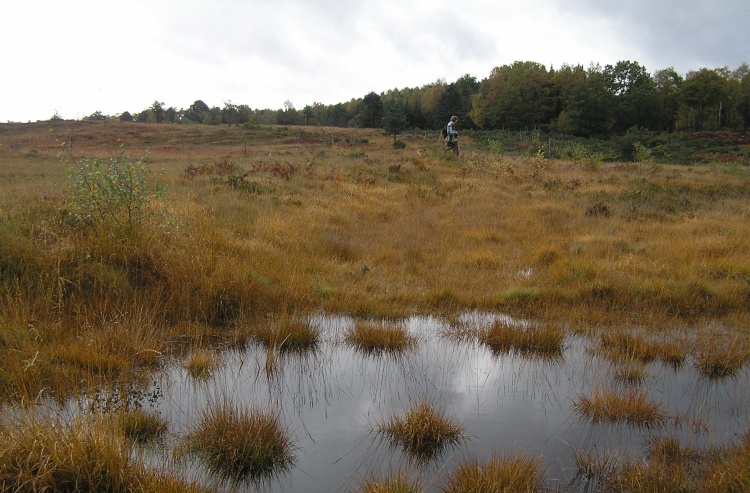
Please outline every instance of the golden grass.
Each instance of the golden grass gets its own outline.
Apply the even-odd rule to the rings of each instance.
[[[205,379],[211,376],[218,363],[217,357],[210,352],[204,349],[198,349],[193,351],[186,364],[186,368],[190,376],[197,379]]]
[[[665,437],[652,440],[648,448],[648,457],[644,460],[628,459],[618,462],[609,459],[606,466],[596,471],[602,491],[625,491],[637,493],[663,492],[670,493],[701,492],[699,493],[744,492],[750,488],[750,433],[745,433],[737,442],[725,447],[709,447],[705,449],[696,449],[680,444],[675,438]]]
[[[467,310],[501,311],[524,317],[601,326],[692,326],[704,319],[719,320],[729,331],[740,332],[750,319],[750,220],[746,174],[723,173],[717,167],[659,165],[648,171],[613,163],[588,171],[564,161],[535,162],[491,153],[467,135],[465,159],[446,158],[432,140],[408,135],[408,149],[397,152],[377,130],[359,129],[261,127],[257,128],[134,124],[106,121],[1,125],[0,131],[8,145],[0,158],[0,346],[9,355],[0,362],[0,400],[34,401],[41,392],[67,396],[81,390],[81,381],[109,380],[153,370],[188,326],[195,341],[209,335],[231,339],[242,335],[242,327],[266,326],[258,332],[269,345],[289,346],[287,336],[271,319],[313,312],[340,312],[372,318],[424,313],[452,315]],[[60,185],[67,181],[56,157],[68,137],[74,136],[73,156],[116,156],[120,139],[131,157],[149,152],[151,169],[164,172],[167,192],[151,205],[160,212],[128,236],[78,228],[68,219]],[[679,363],[686,352],[677,345],[647,357]],[[189,179],[186,169],[222,169]],[[625,345],[624,355],[638,350]],[[387,170],[400,163],[398,174]]]
[[[402,473],[398,473],[382,478],[375,478],[360,482],[358,491],[362,493],[419,493],[423,491],[416,483],[410,480],[406,474]]]
[[[126,411],[120,411],[117,416],[117,423],[125,437],[137,443],[148,443],[160,439],[168,431],[168,423],[161,417],[155,414],[146,412],[141,409],[134,409]]]
[[[627,332],[619,330],[613,331],[604,331],[600,333],[598,353],[616,362],[638,361],[645,364],[658,359],[671,366],[676,367],[681,366],[687,356],[684,342],[678,339],[657,339],[653,337],[647,338],[638,333]]]
[[[445,485],[441,486],[440,490],[445,493],[463,493],[467,492],[484,493],[502,492],[513,493],[520,493],[539,492],[543,491],[541,472],[538,459],[528,457],[522,453],[514,456],[493,456],[485,462],[471,461],[460,464],[448,477]]]
[[[593,423],[606,422],[614,423],[625,422],[632,425],[647,427],[657,426],[663,423],[667,416],[658,403],[650,401],[644,393],[632,388],[621,391],[610,389],[595,389],[591,397],[580,395],[574,406],[575,411],[583,417],[590,419]]]
[[[713,328],[706,334],[700,334],[695,351],[695,366],[699,373],[708,379],[719,379],[733,376],[750,360],[750,343],[746,337],[730,336]]]
[[[269,478],[291,467],[294,461],[293,448],[293,441],[288,431],[284,429],[277,414],[254,409],[245,409],[224,400],[204,410],[200,421],[186,439],[185,451],[199,457],[210,471],[226,481],[236,484],[247,480],[258,481]]]
[[[280,350],[304,350],[313,349],[318,344],[320,336],[320,330],[309,322],[305,321],[286,318],[283,318],[275,323],[271,322],[261,325],[252,331],[257,341],[270,348],[274,348]]]
[[[743,352],[739,352],[731,350],[701,352],[697,357],[696,363],[696,367],[700,374],[711,379],[718,379],[735,375],[747,361],[747,355]]]
[[[535,327],[514,327],[503,322],[495,322],[488,328],[480,330],[478,335],[480,342],[487,345],[493,352],[500,354],[516,351],[520,354],[526,356],[536,356],[550,358],[557,358],[562,356],[565,331],[551,324],[545,324]]]
[[[185,492],[202,491],[195,486],[185,483],[170,476],[158,473],[139,462],[131,452],[127,439],[109,419],[94,417],[85,420],[78,418],[70,422],[64,422],[55,418],[30,417],[0,428],[0,483],[5,491],[98,491],[121,492],[140,491],[149,492],[180,491]]]
[[[429,460],[442,452],[445,448],[458,442],[460,438],[462,429],[460,425],[455,423],[443,416],[429,403],[423,402],[410,409],[402,416],[392,416],[379,426],[379,431],[390,438],[395,444],[399,445],[409,454],[419,460]]]
[[[391,352],[401,352],[411,348],[416,344],[416,338],[410,335],[403,325],[397,325],[384,322],[361,321],[348,329],[345,335],[345,341],[364,352],[372,353]]]
[[[641,384],[647,375],[647,371],[644,363],[639,360],[632,360],[630,361],[621,361],[617,363],[614,372],[614,378],[618,381],[633,385]]]

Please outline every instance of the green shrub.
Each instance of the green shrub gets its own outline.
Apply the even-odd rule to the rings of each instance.
[[[146,154],[134,161],[127,156],[124,145],[121,145],[119,158],[112,158],[108,161],[98,157],[92,159],[82,158],[74,162],[64,161],[71,184],[65,190],[67,198],[67,207],[76,222],[98,227],[108,228],[113,231],[122,229],[131,230],[146,217],[150,202],[163,194],[165,188],[158,178],[150,181]]]

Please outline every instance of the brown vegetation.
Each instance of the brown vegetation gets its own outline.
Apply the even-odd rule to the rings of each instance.
[[[444,450],[448,446],[458,442],[461,432],[461,426],[442,416],[431,404],[423,402],[410,409],[402,416],[393,416],[379,426],[380,431],[390,437],[393,442],[403,447],[405,451],[415,458],[422,460],[429,460]]]
[[[60,400],[104,387],[140,383],[172,356],[210,341],[239,347],[253,340],[268,346],[270,368],[278,350],[314,347],[320,334],[305,319],[312,312],[347,313],[369,319],[386,319],[418,313],[452,316],[467,310],[497,311],[539,321],[536,327],[497,326],[482,333],[482,341],[498,352],[560,354],[564,332],[550,327],[597,326],[598,351],[619,364],[617,378],[637,384],[644,366],[655,359],[678,367],[691,352],[699,371],[711,379],[735,374],[748,360],[747,330],[750,312],[750,186],[747,169],[737,165],[649,166],[545,160],[543,156],[500,156],[486,143],[465,138],[460,159],[444,154],[441,145],[423,136],[405,135],[406,149],[394,149],[376,130],[268,127],[252,128],[55,121],[35,124],[1,125],[0,193],[0,402],[27,404],[53,397]],[[116,156],[119,141],[133,157],[148,154],[151,171],[161,171],[167,192],[152,201],[137,227],[115,231],[76,221],[63,187],[68,179],[57,157],[64,145],[70,156]],[[594,420],[657,424],[666,418],[663,410],[634,390],[621,394],[596,393],[580,399],[575,409]],[[50,427],[40,440],[45,452],[36,451],[28,425],[2,425],[2,468],[21,455],[65,471],[64,481],[71,477],[63,458],[44,456],[59,442],[98,453],[99,449],[64,435],[66,428]],[[703,469],[706,480],[745,482],[743,447],[721,452],[723,470]],[[124,432],[103,432],[117,468],[145,475],[122,449]],[[709,323],[728,338],[705,337],[690,348],[671,328],[691,330]],[[12,472],[41,491],[58,487],[41,481],[56,477],[33,464],[39,478]],[[197,349],[189,365],[194,375],[205,375],[212,366]],[[418,433],[403,444],[435,441]],[[95,461],[58,448],[83,465]],[[387,343],[374,343],[374,348],[389,348],[396,335],[386,334]],[[138,440],[138,422],[128,433]],[[241,468],[229,471],[230,476],[246,474]],[[103,487],[94,479],[90,489]]]

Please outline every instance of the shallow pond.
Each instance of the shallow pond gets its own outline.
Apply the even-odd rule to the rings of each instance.
[[[494,453],[521,453],[540,458],[548,486],[571,491],[586,491],[590,486],[583,480],[571,485],[576,476],[575,451],[643,456],[649,437],[669,435],[693,446],[729,443],[746,430],[750,421],[750,379],[747,364],[733,378],[709,379],[700,376],[690,358],[678,368],[655,362],[647,365],[647,375],[638,388],[661,405],[670,418],[661,426],[649,428],[618,424],[594,424],[575,413],[574,404],[580,395],[590,395],[594,388],[619,386],[613,376],[613,365],[590,351],[591,342],[582,336],[567,336],[562,358],[542,359],[510,353],[499,356],[474,340],[462,340],[444,335],[451,329],[443,319],[416,316],[402,322],[419,341],[415,348],[398,355],[364,353],[344,343],[344,333],[355,321],[347,316],[317,316],[311,321],[321,329],[321,343],[313,351],[280,353],[271,373],[266,371],[267,349],[258,345],[221,354],[222,364],[208,379],[192,379],[181,363],[168,367],[153,384],[161,397],[143,405],[160,413],[170,424],[170,445],[174,445],[194,427],[205,407],[227,399],[235,404],[279,412],[296,445],[294,467],[261,485],[247,484],[239,489],[281,492],[332,492],[355,491],[363,479],[379,478],[390,472],[406,472],[427,491],[437,491],[449,472],[467,458],[487,459]],[[430,461],[416,461],[377,432],[378,424],[426,400],[444,414],[463,426],[463,439]],[[217,485],[199,463],[189,461],[176,466],[184,476]],[[509,323],[520,323],[498,315],[465,313],[462,323],[481,327],[499,319]],[[159,452],[151,458],[158,463]]]

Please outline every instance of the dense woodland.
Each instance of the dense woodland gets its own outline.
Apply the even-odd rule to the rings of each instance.
[[[117,118],[128,121],[161,123],[316,125],[346,127],[379,128],[388,124],[406,128],[437,129],[452,115],[458,115],[463,129],[504,130],[538,130],[581,137],[608,138],[634,128],[655,131],[732,129],[745,130],[750,122],[750,67],[745,63],[736,69],[725,68],[692,70],[683,77],[671,68],[650,73],[638,62],[620,61],[614,65],[568,66],[548,69],[538,62],[519,62],[494,68],[488,77],[480,81],[468,74],[451,83],[441,80],[416,88],[395,89],[379,94],[372,92],[348,102],[329,105],[314,103],[299,110],[288,100],[281,109],[251,109],[248,105],[225,102],[223,107],[210,107],[201,100],[195,100],[187,109],[165,108],[164,103],[156,101],[148,108],[134,114],[127,112],[111,118],[97,111],[86,119]]]

